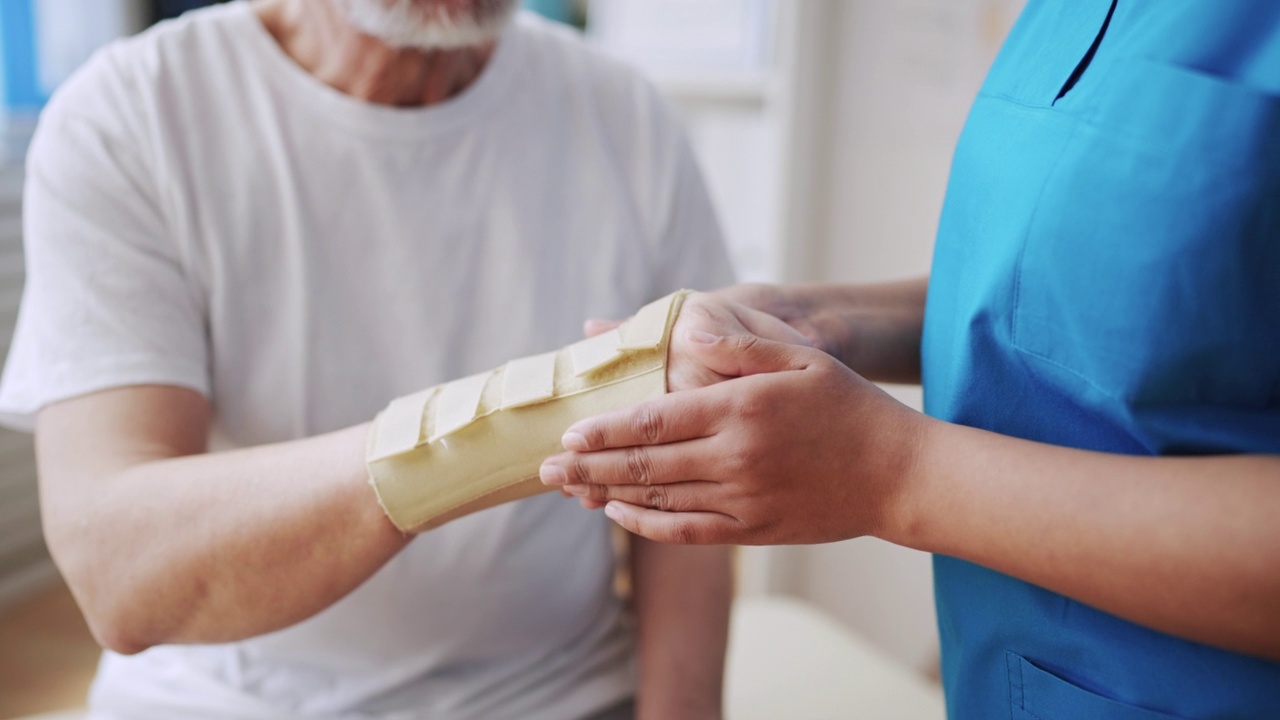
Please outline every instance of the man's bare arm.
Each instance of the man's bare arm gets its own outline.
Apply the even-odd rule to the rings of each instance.
[[[54,556],[101,643],[120,652],[137,652],[160,643],[233,641],[281,629],[314,615],[356,588],[409,542],[388,518],[369,483],[366,455],[369,423],[313,438],[209,455],[205,444],[212,414],[208,402],[195,391],[169,386],[134,386],[95,393],[51,405],[38,415],[37,435],[46,535]],[[678,322],[678,345],[690,331],[751,332],[790,342],[805,340],[777,319],[742,307],[732,308],[710,295],[693,295]],[[681,360],[665,368],[671,389],[702,386],[720,378],[679,352]]]
[[[723,677],[732,591],[729,548],[724,546],[685,547],[658,543],[632,535],[632,564],[638,622],[639,672],[637,720],[712,720],[721,716]]]
[[[50,549],[101,645],[128,654],[162,643],[233,641],[284,628],[316,614],[356,588],[409,542],[390,524],[369,486],[364,461],[366,425],[312,438],[217,454],[204,454],[211,413],[207,400],[192,390],[166,386],[137,386],[104,391],[50,405],[39,414],[36,433],[45,531]]]

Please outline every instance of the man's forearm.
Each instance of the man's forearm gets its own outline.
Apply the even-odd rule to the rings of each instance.
[[[102,461],[117,449],[92,439],[75,453],[43,451],[41,461],[46,534],[54,555],[101,643],[117,651],[134,652],[162,643],[234,641],[286,627],[319,612],[362,583],[408,542],[384,516],[368,483],[364,465],[365,426],[308,439],[230,452],[158,459],[176,451],[167,445],[137,449]],[[106,419],[82,411],[62,414],[55,408],[49,417],[42,416],[37,441],[50,446],[56,437],[72,437],[87,424]],[[81,452],[98,461],[92,472],[83,471]],[[190,392],[169,388],[154,391],[164,393]],[[114,412],[116,423],[131,421]]]
[[[732,588],[729,548],[722,546],[689,547],[659,544],[633,535],[632,539],[632,562],[638,629],[640,666],[637,705],[639,720],[677,720],[684,718],[703,720],[720,717],[724,666]]]
[[[1280,504],[1280,457],[1238,456],[1159,458],[1120,456],[1055,447],[937,422],[927,434],[915,479],[910,481],[903,512],[885,538],[914,548],[961,557],[1042,586],[1143,625],[1194,640],[1280,660],[1280,528],[1275,517]]]

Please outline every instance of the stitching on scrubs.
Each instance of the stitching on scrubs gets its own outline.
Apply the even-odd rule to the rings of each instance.
[[[1008,700],[1010,720],[1014,718],[1013,714],[1015,706],[1021,708],[1023,703],[1021,697],[1022,684],[1020,671],[1017,687],[1019,696],[1015,702],[1014,668],[1016,663],[1015,656],[1011,651],[1005,650],[1006,662],[1007,683],[1009,690],[1009,696]]]
[[[1010,104],[1033,110],[1042,111],[1048,109],[1054,109],[1050,106],[1030,102],[1005,93],[1000,93],[980,92],[976,98],[996,100],[1007,102]]]
[[[1014,670],[1017,670],[1017,693],[1016,708],[1035,720],[1046,720],[1026,707],[1025,696],[1025,680],[1023,670],[1024,665],[1029,662],[1012,651],[1006,650],[1006,662],[1010,692],[1009,702],[1010,714],[1010,720],[1013,720],[1013,712],[1015,705],[1013,680]]]
[[[1063,142],[1057,155],[1046,172],[1036,196],[1034,208],[1026,223],[1017,255],[1015,267],[1013,308],[1009,318],[1009,334],[1011,345],[1020,350],[1023,349],[1018,340],[1017,333],[1018,326],[1017,319],[1020,311],[1021,293],[1023,274],[1023,263],[1026,250],[1031,238],[1031,230],[1039,214],[1048,185],[1058,170],[1067,149],[1074,140],[1078,131],[1079,125],[1073,124],[1070,132]]]
[[[1071,132],[1064,141],[1045,178],[1035,200],[1035,208],[1028,220],[1019,249],[1015,267],[1013,308],[1009,318],[1009,335],[1011,345],[1020,352],[1066,372],[1082,381],[1105,397],[1115,401],[1120,399],[1077,370],[1043,353],[1032,350],[1021,344],[1018,337],[1018,320],[1021,310],[1021,295],[1024,257],[1031,238],[1031,231],[1038,217],[1049,182],[1054,178],[1059,169],[1061,160],[1070,145],[1075,139],[1081,126],[1091,124],[1086,122],[1078,121],[1073,124]]]

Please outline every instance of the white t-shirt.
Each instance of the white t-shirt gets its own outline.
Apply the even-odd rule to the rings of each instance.
[[[323,85],[291,62],[242,1],[187,15],[101,52],[50,102],[30,152],[25,217],[28,277],[16,335],[0,389],[0,409],[11,424],[29,425],[33,413],[50,402],[110,387],[158,382],[194,388],[211,399],[216,418],[210,446],[218,449],[305,437],[368,420],[393,397],[575,341],[585,316],[620,316],[675,288],[724,286],[732,279],[715,220],[689,148],[668,107],[638,76],[587,48],[572,32],[525,15],[513,22],[478,82],[451,102],[429,108],[399,109],[364,104]],[[106,652],[91,698],[95,718],[413,718],[560,719],[580,717],[630,697],[632,643],[611,590],[613,563],[605,518],[552,494],[466,517],[420,537],[363,586],[318,616],[280,632],[229,645],[161,646],[129,658]]]

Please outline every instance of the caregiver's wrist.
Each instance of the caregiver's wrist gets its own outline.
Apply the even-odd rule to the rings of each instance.
[[[829,284],[800,284],[777,286],[783,311],[780,315],[809,339],[814,347],[840,359],[852,340],[852,329],[843,310],[846,300],[840,286]]]
[[[879,528],[874,534],[881,539],[906,547],[929,551],[944,507],[937,496],[946,470],[939,467],[940,455],[936,450],[943,444],[944,438],[955,426],[911,410],[912,417],[902,432],[896,434],[898,447],[894,452],[899,456],[892,476],[888,480],[890,489]]]

